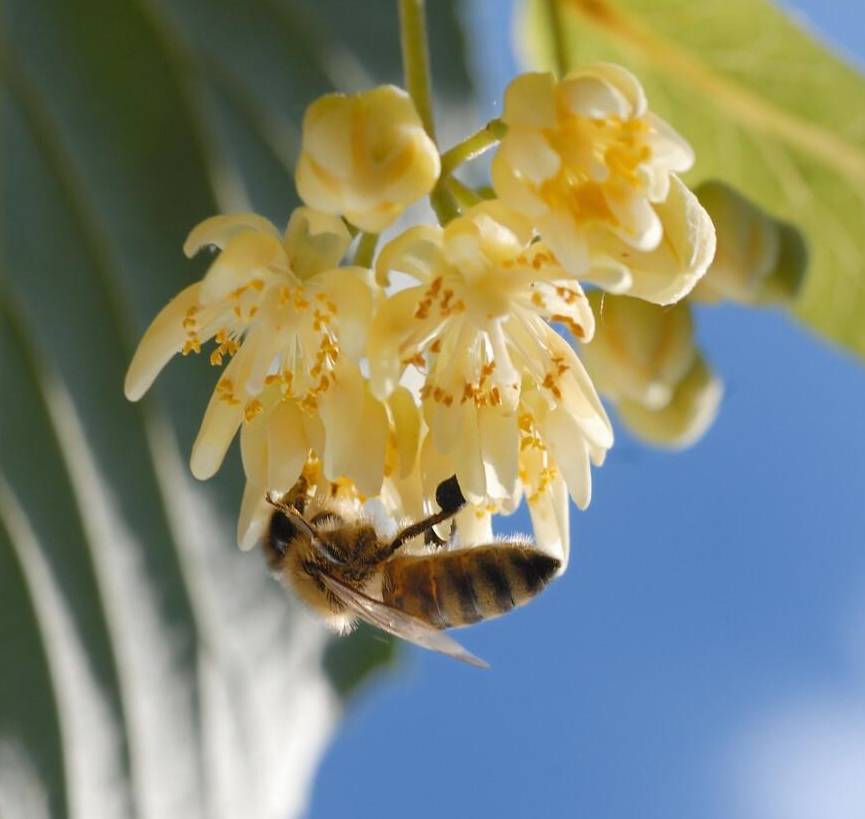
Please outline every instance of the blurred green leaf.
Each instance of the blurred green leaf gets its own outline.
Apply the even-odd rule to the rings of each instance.
[[[319,93],[401,78],[393,0],[259,0],[243,3],[221,0],[6,0],[0,14],[0,514],[0,815],[35,817],[222,817],[293,816],[301,811],[317,760],[346,694],[393,656],[394,645],[364,632],[336,643],[268,575],[260,555],[239,553],[233,536],[243,474],[235,451],[218,477],[202,486],[191,479],[185,461],[216,375],[204,359],[171,363],[147,401],[131,406],[122,397],[123,374],[141,332],[166,301],[202,272],[206,259],[187,261],[180,249],[191,226],[216,211],[251,207],[284,224],[296,202],[291,174],[304,107]],[[470,92],[455,0],[431,5],[435,74],[448,99]]]
[[[861,355],[865,354],[865,253],[861,239],[865,216],[865,80],[860,72],[821,43],[770,2],[758,0],[559,0],[567,50],[573,65],[600,60],[617,61],[634,71],[643,83],[653,109],[673,124],[695,147],[698,163],[687,180],[692,184],[711,177],[732,183],[773,215],[804,229],[808,242],[812,266],[794,311],[817,331]],[[535,67],[552,67],[552,45],[546,0],[524,0],[516,31],[528,63]]]

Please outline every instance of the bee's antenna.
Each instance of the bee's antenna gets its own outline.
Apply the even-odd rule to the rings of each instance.
[[[270,490],[265,497],[267,502],[287,517],[293,525],[307,535],[313,548],[330,562],[344,566],[344,561],[337,555],[321,536],[313,525],[308,521],[295,509],[278,498]]]
[[[438,484],[436,491],[436,501],[441,508],[441,512],[436,513],[401,530],[391,542],[388,547],[387,554],[392,554],[406,542],[454,516],[466,503],[455,475]]]

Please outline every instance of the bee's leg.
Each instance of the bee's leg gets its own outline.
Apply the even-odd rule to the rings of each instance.
[[[383,558],[388,557],[408,541],[421,534],[431,533],[435,543],[444,544],[433,531],[434,526],[453,517],[466,503],[456,478],[452,476],[438,485],[436,492],[436,500],[440,507],[441,511],[411,525],[400,531],[387,547],[384,552]]]

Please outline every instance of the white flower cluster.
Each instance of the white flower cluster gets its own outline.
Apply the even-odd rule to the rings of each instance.
[[[286,492],[310,463],[340,491],[380,498],[396,517],[419,517],[433,508],[437,483],[455,473],[470,506],[458,525],[464,540],[488,534],[491,514],[511,512],[526,498],[539,545],[566,559],[569,546],[568,495],[583,509],[591,498],[591,464],[600,465],[614,440],[610,423],[582,361],[555,324],[586,345],[595,333],[595,314],[578,281],[664,305],[689,293],[712,261],[716,239],[710,218],[677,175],[694,161],[688,144],[649,110],[639,82],[620,66],[598,65],[572,72],[558,83],[549,73],[517,77],[506,92],[503,136],[491,170],[495,197],[466,205],[445,224],[412,226],[380,249],[375,259],[343,263],[358,230],[367,232],[357,244],[393,224],[408,205],[442,185],[441,157],[405,91],[389,85],[353,96],[334,94],[318,99],[306,112],[296,183],[305,205],[292,214],[284,234],[262,217],[247,213],[212,217],[194,228],[184,248],[189,256],[208,245],[220,250],[203,279],[182,292],[156,317],[136,352],[127,376],[126,395],[138,400],[173,354],[196,352],[212,340],[211,363],[224,367],[203,419],[191,458],[192,472],[202,480],[216,473],[238,428],[247,483],[237,535],[244,548],[254,545],[267,521],[266,492]],[[395,293],[389,285],[394,274],[413,283]],[[605,356],[602,366],[615,367],[614,355]]]

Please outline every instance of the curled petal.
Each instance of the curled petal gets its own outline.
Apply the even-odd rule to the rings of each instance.
[[[272,265],[287,270],[288,261],[280,238],[266,233],[242,232],[230,239],[223,250],[211,265],[203,280],[200,299],[202,304],[207,305],[223,299],[239,288],[248,285],[254,280],[264,275]]]
[[[600,77],[571,72],[557,89],[557,97],[571,114],[592,119],[601,120],[611,116],[623,119],[630,117],[632,109],[631,101],[617,88]]]
[[[192,257],[202,248],[206,246],[214,246],[223,250],[231,240],[240,234],[248,232],[266,234],[278,239],[279,233],[273,224],[265,218],[257,214],[249,212],[231,214],[217,215],[204,220],[191,231],[186,240],[183,247],[184,252],[187,257]]]
[[[600,82],[616,95],[617,107],[606,112],[595,115],[583,114],[587,116],[593,116],[604,117],[612,114],[622,118],[641,117],[646,113],[647,101],[642,86],[634,74],[621,66],[610,63],[598,63],[569,72],[561,85],[567,88],[570,83],[590,79]],[[619,100],[624,101],[627,107],[621,107]]]
[[[443,232],[441,228],[429,226],[416,226],[405,231],[382,248],[378,255],[376,265],[376,280],[382,287],[389,283],[389,274],[394,271],[398,271],[414,278],[421,282],[431,281],[437,274],[443,258],[442,252]]]
[[[173,356],[181,351],[187,336],[187,331],[183,323],[190,309],[195,309],[198,305],[201,286],[199,282],[187,287],[163,308],[153,321],[145,333],[136,350],[126,375],[124,386],[124,391],[128,400],[137,401],[143,396],[161,370]]]
[[[553,128],[556,124],[555,93],[556,80],[550,72],[537,73],[526,73],[519,76],[509,85],[505,93],[502,119],[510,126],[524,126],[535,129]]]
[[[337,216],[325,213],[306,207],[299,207],[293,211],[286,229],[284,241],[292,271],[303,280],[319,272],[336,267],[344,255],[351,241],[351,236],[343,220]]]
[[[686,296],[705,273],[714,256],[716,239],[714,227],[708,215],[695,196],[675,175],[671,175],[670,191],[666,201],[654,206],[663,227],[663,239],[656,249],[647,253],[641,253],[612,236],[598,237],[592,269],[586,278],[605,287],[605,279],[617,269],[622,277],[630,276],[631,282],[626,293],[662,305],[671,304]]]

